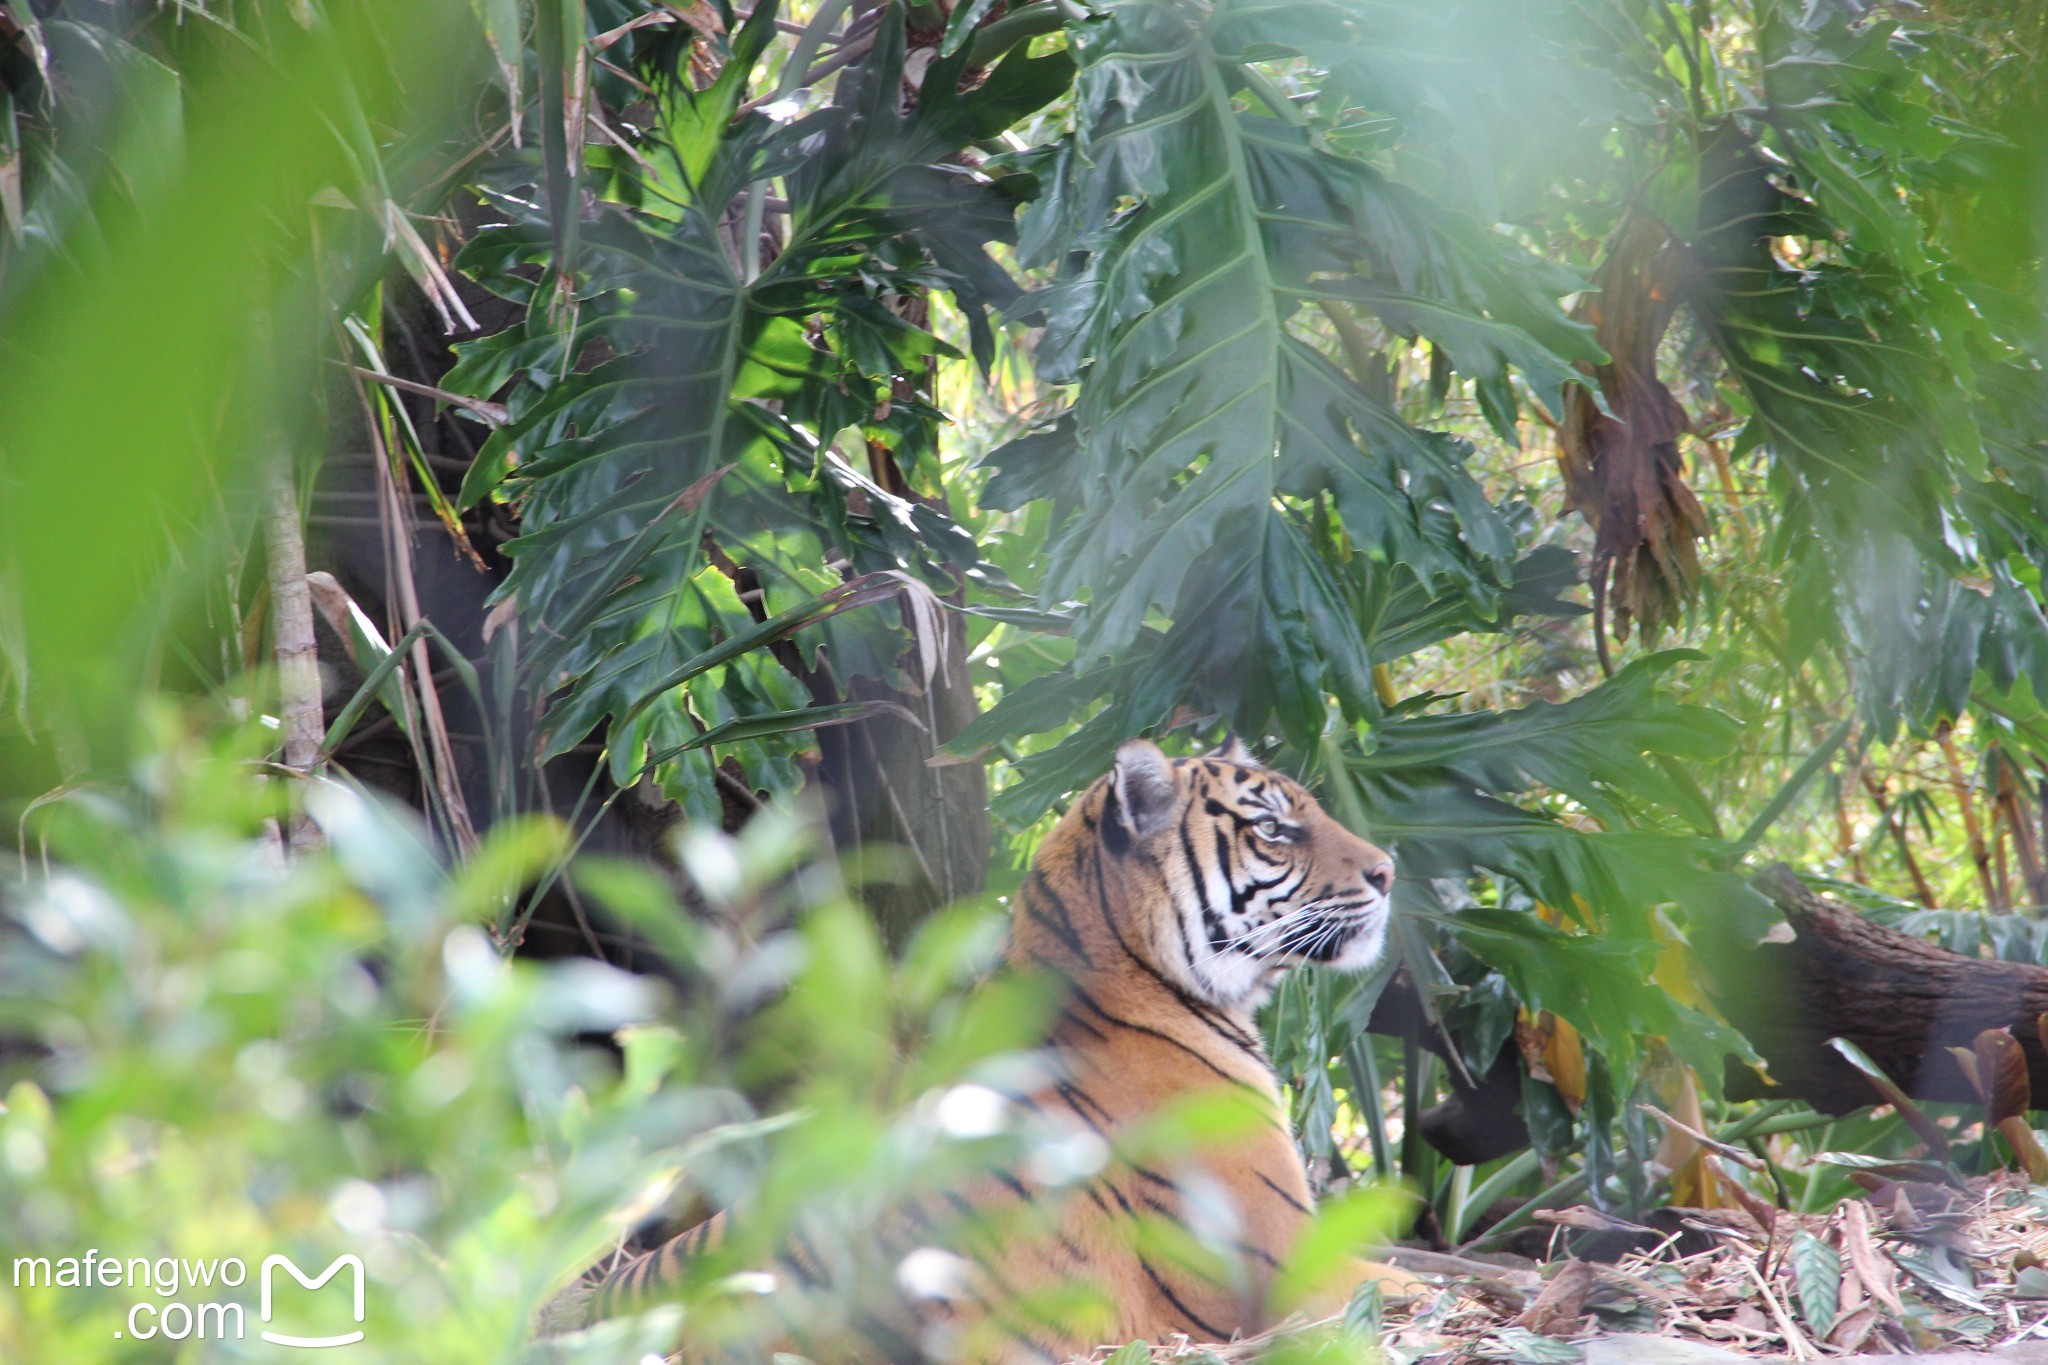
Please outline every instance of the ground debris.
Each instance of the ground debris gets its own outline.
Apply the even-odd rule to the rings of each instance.
[[[1521,1258],[1397,1251],[1390,1257],[1428,1286],[1424,1292],[1387,1300],[1378,1317],[1378,1340],[1387,1365],[1479,1365],[1479,1361],[1542,1365],[1647,1360],[1642,1342],[1669,1343],[1652,1353],[1671,1362],[1735,1358],[1796,1361],[1950,1353],[2038,1351],[2048,1361],[2048,1186],[2032,1186],[2015,1171],[1944,1183],[1912,1179],[1918,1172],[1871,1173],[1868,1195],[1817,1215],[1771,1210],[1768,1228],[1747,1210],[1682,1210],[1684,1227],[1711,1238],[1710,1249],[1676,1256],[1677,1237],[1604,1266],[1566,1258],[1541,1264]],[[1327,1322],[1226,1345],[1176,1339],[1153,1348],[1152,1361],[1206,1365],[1250,1365],[1279,1334],[1332,1327]],[[1561,1211],[1550,1220],[1564,1227],[1604,1226],[1609,1216],[1589,1209]],[[1115,1352],[1107,1346],[1090,1360],[1103,1363]]]

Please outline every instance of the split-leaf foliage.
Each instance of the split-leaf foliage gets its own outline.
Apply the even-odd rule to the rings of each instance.
[[[1649,1039],[1666,1039],[1710,1087],[1743,1044],[1662,970],[1693,942],[1762,929],[1740,862],[1817,776],[1791,748],[1797,725],[1854,719],[1855,750],[1971,726],[2035,768],[2048,758],[2044,399],[2036,228],[2043,119],[2024,12],[1988,1],[1917,19],[1843,0],[1217,3],[732,6],[616,0],[482,0],[460,28],[490,86],[478,127],[379,94],[372,76],[314,61],[339,112],[304,137],[323,183],[285,204],[256,195],[238,234],[170,263],[224,278],[223,251],[261,259],[266,288],[358,316],[370,208],[449,217],[449,269],[511,304],[509,325],[462,337],[439,389],[466,398],[480,452],[446,500],[516,519],[502,599],[533,743],[522,764],[597,743],[618,786],[650,775],[697,820],[716,820],[715,759],[779,796],[795,793],[814,728],[860,709],[811,690],[813,671],[932,687],[920,610],[966,614],[983,712],[949,747],[997,772],[996,813],[1014,855],[1132,733],[1192,746],[1234,729],[1396,853],[1404,872],[1398,957],[1433,1008],[1460,1010],[1474,1069],[1542,1010],[1575,1024],[1596,1056],[1572,1112],[1532,1081],[1530,1124],[1547,1156],[1579,1143],[1603,1178],[1647,1140],[1630,1100]],[[53,314],[68,272],[115,260],[161,202],[187,126],[192,172],[219,170],[204,101],[182,112],[172,85],[205,87],[207,40],[8,4],[0,307],[10,354],[119,329],[114,298]],[[1440,695],[1430,685],[1483,647],[1614,632],[1579,583],[1611,581],[1551,486],[1503,470],[1503,451],[1539,463],[1570,404],[1615,411],[1581,297],[1610,251],[1651,226],[1677,291],[1649,354],[1693,426],[1692,483],[1719,459],[1750,493],[1712,532],[1745,548],[1701,570],[1670,544],[1693,525],[1643,525],[1638,563],[1670,576],[1635,624],[1702,647],[1550,669],[1547,693]],[[222,386],[263,387],[251,336],[215,347],[225,294],[187,303],[212,324],[177,372],[176,420],[110,428],[158,457],[99,521],[55,461],[121,400],[47,364],[14,371],[34,413],[0,453],[39,492],[13,589],[81,596],[46,635],[9,613],[0,651],[25,730],[61,734],[64,669],[32,667],[133,616],[146,543],[110,573],[65,577],[61,525],[139,536],[155,490],[202,468]],[[1267,1020],[1311,1147],[1328,1152],[1338,1108],[1377,1109],[1358,1041],[1380,983],[1302,979]],[[76,122],[59,76],[98,63],[122,93],[117,138]],[[290,74],[297,39],[236,7],[223,19],[249,63]],[[989,421],[986,394],[1028,369],[1036,404]],[[227,423],[219,449],[276,444],[269,412]],[[1783,719],[1784,746],[1763,756],[1740,721]],[[307,199],[355,230],[299,232]],[[1598,480],[1669,476],[1616,456]]]

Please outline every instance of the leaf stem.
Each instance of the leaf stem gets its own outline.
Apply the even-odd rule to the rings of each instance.
[[[301,774],[310,775],[322,757],[322,699],[302,526],[290,451],[282,447],[277,453],[268,486],[264,529],[285,766]],[[319,829],[302,813],[292,816],[288,828],[288,844],[294,855],[316,851],[322,844]]]
[[[967,64],[970,68],[990,65],[1018,44],[1060,29],[1066,18],[1059,6],[1050,2],[1030,5],[1014,10],[977,31],[969,42]]]
[[[1309,120],[1275,83],[1262,72],[1247,64],[1239,68],[1239,74],[1250,91],[1280,119],[1297,128],[1309,127]]]
[[[1830,760],[1849,736],[1854,724],[1854,716],[1841,721],[1778,791],[1739,836],[1730,854],[1731,862],[1738,862],[1749,854],[1770,828]]]

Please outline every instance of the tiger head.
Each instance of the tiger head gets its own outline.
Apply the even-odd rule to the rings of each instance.
[[[1172,760],[1150,742],[1132,739],[1119,747],[1114,768],[1077,804],[1082,838],[1092,832],[1103,877],[1100,894],[1117,884],[1110,931],[1151,968],[1197,998],[1228,1009],[1250,1009],[1262,1001],[1286,968],[1311,961],[1356,970],[1380,958],[1389,921],[1394,870],[1390,855],[1338,824],[1299,783],[1261,765],[1235,739],[1208,756]]]

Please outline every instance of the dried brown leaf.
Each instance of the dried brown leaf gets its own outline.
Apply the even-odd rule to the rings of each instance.
[[[485,617],[482,628],[482,638],[486,643],[490,642],[497,631],[516,618],[519,606],[516,593],[506,597],[490,608]]]
[[[1864,1289],[1879,1303],[1894,1314],[1902,1314],[1904,1310],[1895,1290],[1895,1267],[1878,1249],[1872,1237],[1869,1208],[1862,1200],[1848,1200],[1842,1206],[1842,1249],[1846,1260],[1854,1269]]]
[[[2030,1107],[2030,1087],[2025,1055],[2017,1040],[2004,1028],[1982,1030],[1975,1039],[1973,1045],[1980,1082],[1979,1088],[1984,1094],[1990,1120],[1995,1127],[2011,1118],[2024,1115]]]
[[[1952,1046],[1947,1049],[1957,1062],[1958,1067],[1982,1101],[1989,1102],[1975,1052],[1968,1048]]]
[[[1852,1351],[1861,1347],[1875,1329],[1880,1319],[1879,1306],[1869,1302],[1862,1307],[1844,1315],[1836,1322],[1826,1338],[1826,1345],[1845,1351]]]
[[[1695,267],[1687,248],[1652,214],[1630,214],[1617,229],[1575,315],[1592,326],[1610,361],[1588,368],[1605,403],[1583,387],[1568,389],[1557,431],[1559,460],[1573,508],[1584,516],[1597,535],[1591,573],[1603,661],[1606,649],[1602,604],[1611,602],[1617,634],[1625,637],[1632,618],[1652,632],[1683,610],[1698,585],[1697,543],[1708,531],[1705,513],[1685,479],[1677,438],[1690,427],[1686,413],[1658,375],[1657,351]]]
[[[1515,1325],[1541,1335],[1566,1335],[1564,1329],[1582,1316],[1587,1296],[1596,1280],[1591,1263],[1570,1259],[1559,1268],[1533,1303],[1515,1319]]]

